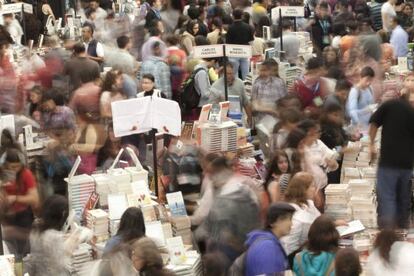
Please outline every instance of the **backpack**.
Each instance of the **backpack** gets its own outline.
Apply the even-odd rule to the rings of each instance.
[[[199,68],[195,70],[194,70],[190,76],[190,77],[185,80],[182,86],[182,91],[180,97],[180,106],[182,111],[185,112],[189,112],[195,108],[197,108],[199,104],[201,96],[196,90],[195,85],[195,78],[196,74],[202,70],[206,70],[203,68]]]
[[[245,275],[245,271],[246,265],[247,254],[250,248],[255,244],[260,241],[266,240],[270,240],[269,238],[265,237],[260,237],[262,238],[257,238],[249,247],[249,248],[238,257],[237,257],[233,263],[230,267],[228,271],[227,276],[243,276]]]

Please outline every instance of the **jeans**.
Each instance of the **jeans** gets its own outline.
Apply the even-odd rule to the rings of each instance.
[[[249,59],[245,58],[229,58],[229,60],[231,63],[233,67],[234,73],[236,77],[238,76],[239,68],[241,69],[241,79],[244,80],[249,72],[249,68],[250,64],[249,63]]]
[[[399,169],[379,166],[377,174],[377,185],[376,189],[378,204],[377,210],[378,216],[378,227],[383,228],[395,227],[402,228],[408,228],[410,215],[411,201],[411,196],[412,192],[411,188],[412,184],[411,180],[412,174],[412,170],[408,169]]]

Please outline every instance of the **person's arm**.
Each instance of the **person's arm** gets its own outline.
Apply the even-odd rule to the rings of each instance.
[[[9,198],[9,203],[18,203],[28,205],[35,209],[38,207],[39,207],[39,197],[38,192],[36,187],[34,187],[29,189],[26,195],[12,195],[8,196]]]
[[[377,150],[375,146],[375,139],[377,134],[378,128],[378,127],[376,124],[376,123],[371,122],[369,126],[369,133],[370,143],[369,147],[370,155],[370,162],[374,161],[376,159],[377,155]]]
[[[201,98],[206,99],[208,99],[210,94],[210,88],[211,88],[209,80],[208,73],[206,70],[200,70],[195,76],[195,83],[197,86],[199,90]]]
[[[358,113],[358,91],[356,88],[352,88],[349,94],[346,106],[347,111],[353,123],[356,124],[359,122]]]

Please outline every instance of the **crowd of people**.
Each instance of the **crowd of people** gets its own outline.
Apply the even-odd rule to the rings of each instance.
[[[111,106],[112,102],[141,97],[159,97],[179,102],[183,121],[196,121],[203,106],[226,101],[225,85],[230,96],[238,97],[245,127],[260,132],[259,125],[270,117],[275,121],[266,138],[257,135],[255,147],[263,151],[268,175],[260,181],[238,173],[238,160],[221,153],[209,153],[178,137],[164,135],[164,148],[158,162],[164,192],[181,191],[184,197],[195,192],[200,194],[198,205],[187,205],[193,231],[194,245],[202,254],[204,275],[281,275],[291,269],[295,275],[317,276],[324,275],[350,276],[362,274],[358,253],[353,249],[340,249],[337,227],[346,225],[347,221],[333,219],[325,215],[325,187],[341,182],[341,170],[344,154],[357,151],[349,142],[369,140],[371,161],[379,157],[376,188],[379,233],[365,268],[366,275],[412,275],[414,268],[408,257],[414,252],[414,244],[399,241],[394,229],[411,227],[411,203],[414,156],[414,73],[406,70],[392,79],[397,63],[413,67],[414,57],[410,43],[414,41],[413,2],[397,0],[367,2],[363,0],[254,1],[160,0],[139,1],[82,0],[66,5],[61,1],[26,1],[34,6],[34,14],[6,13],[0,17],[0,110],[2,115],[15,114],[16,132],[2,129],[0,152],[1,179],[0,212],[3,239],[8,250],[20,261],[24,258],[29,275],[70,275],[70,257],[74,250],[86,238],[75,229],[65,233],[69,212],[66,179],[78,155],[82,160],[77,172],[88,174],[109,169],[121,148],[131,147],[145,168],[151,170],[152,162],[148,162],[147,145],[151,142],[148,133],[115,138]],[[147,237],[143,215],[139,208],[131,207],[123,214],[118,231],[106,244],[103,255],[90,275],[175,275],[166,268],[157,245]],[[252,58],[198,58],[194,56],[195,46],[233,44],[251,46]],[[31,124],[48,142],[42,154],[30,163],[23,146],[16,138],[25,124]],[[271,19],[271,8],[287,5],[304,7],[306,17]],[[302,73],[290,86],[279,72],[282,65],[303,67]],[[301,41],[295,31],[309,32],[313,50],[313,57],[301,57]],[[192,83],[195,103],[183,98],[185,83]],[[264,57],[268,47],[280,51],[279,59]],[[44,35],[44,47],[27,49],[30,40],[38,46],[40,34]],[[69,19],[79,20],[79,24],[68,28]],[[63,31],[59,30],[59,17],[64,18]],[[266,38],[264,27],[269,27],[271,39]],[[376,147],[379,133],[381,147]],[[23,48],[23,57],[16,53]],[[3,6],[10,1],[0,1]]]

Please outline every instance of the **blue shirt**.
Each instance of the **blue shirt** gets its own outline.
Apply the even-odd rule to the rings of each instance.
[[[348,114],[351,118],[352,124],[357,125],[359,124],[363,126],[367,126],[369,122],[370,117],[372,113],[371,108],[370,110],[369,105],[374,104],[374,100],[371,87],[364,89],[360,89],[354,86],[350,91],[347,102],[346,109]]]
[[[390,43],[393,47],[394,49],[394,53],[395,57],[403,57],[407,56],[408,52],[408,35],[406,31],[399,25],[398,26],[394,28],[391,34]]]

